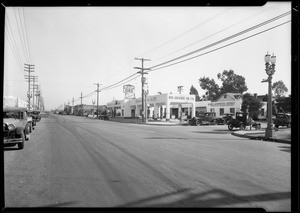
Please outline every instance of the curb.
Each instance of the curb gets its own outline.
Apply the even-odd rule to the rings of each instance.
[[[236,133],[232,133],[230,134],[238,137],[247,138],[254,140],[260,140],[272,142],[284,143],[291,144],[291,142],[292,141],[283,139],[279,139],[273,138],[275,139],[267,138],[266,138],[262,136],[249,136],[246,134],[242,134],[244,135]]]

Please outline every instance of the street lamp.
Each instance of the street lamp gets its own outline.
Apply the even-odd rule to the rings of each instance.
[[[275,132],[273,128],[272,113],[272,76],[275,72],[276,55],[275,57],[274,54],[271,56],[267,53],[265,56],[265,63],[266,69],[265,69],[268,76],[268,80],[267,78],[268,84],[268,106],[267,104],[268,116],[267,118],[268,122],[267,127],[265,133],[265,138],[273,138]]]

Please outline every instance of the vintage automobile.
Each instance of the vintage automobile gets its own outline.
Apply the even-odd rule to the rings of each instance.
[[[218,125],[221,125],[228,124],[228,122],[232,119],[234,114],[232,113],[227,113],[223,114],[222,118],[217,118],[216,121]]]
[[[4,146],[11,145],[15,145],[17,144],[19,149],[23,149],[25,140],[29,140],[30,138],[30,131],[31,125],[28,121],[27,110],[27,108],[21,107],[10,107],[6,108],[3,108],[3,144]]]
[[[33,119],[37,122],[39,122],[41,119],[41,115],[39,110],[34,110],[31,112]]]
[[[205,112],[207,113],[202,113],[197,117],[193,117],[193,118],[189,120],[189,125],[196,125],[198,126],[203,125],[207,124],[205,125],[212,125],[217,124],[217,120],[216,113],[214,112]]]
[[[256,122],[248,117],[248,113],[242,112],[236,112],[236,118],[229,121],[227,125],[229,130],[233,130],[233,128],[240,128],[242,130],[246,128],[246,126],[251,126],[256,129],[261,129],[261,124]]]
[[[289,115],[286,113],[278,113],[276,116],[276,117],[274,121],[275,128],[278,128],[280,126],[287,126],[285,127],[289,128],[291,124],[291,120]]]

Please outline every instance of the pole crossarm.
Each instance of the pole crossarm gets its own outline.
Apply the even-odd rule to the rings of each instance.
[[[145,84],[144,78],[144,74],[149,74],[144,71],[147,70],[152,70],[149,68],[144,68],[144,61],[152,61],[149,59],[139,58],[135,58],[135,60],[141,60],[142,64],[142,67],[134,67],[134,69],[138,69],[142,71],[136,72],[141,74],[142,90],[142,123],[146,123],[147,117],[147,113],[145,112],[146,102],[144,87],[144,82]]]

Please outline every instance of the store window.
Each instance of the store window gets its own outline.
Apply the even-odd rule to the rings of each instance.
[[[215,108],[211,108],[210,111],[211,112],[215,112]]]
[[[236,114],[235,113],[235,108],[230,108],[230,113]]]
[[[265,109],[263,107],[261,110],[261,116],[264,116],[265,114]]]
[[[220,115],[224,115],[224,108],[220,108]]]

